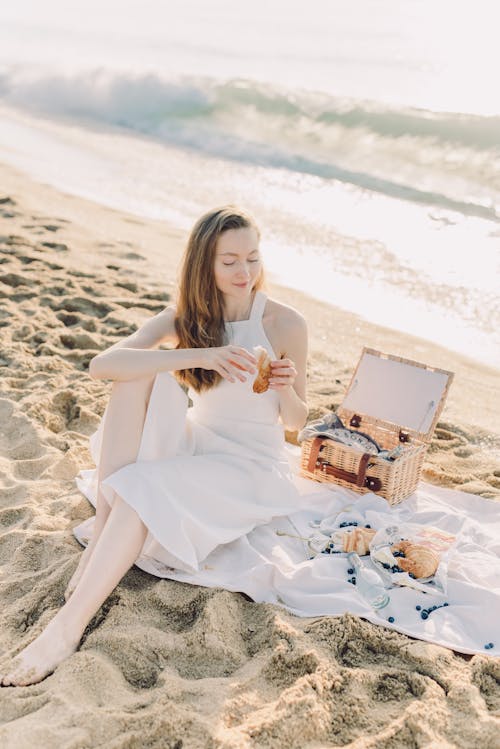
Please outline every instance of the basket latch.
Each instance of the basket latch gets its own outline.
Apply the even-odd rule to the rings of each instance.
[[[360,415],[356,414],[354,414],[351,418],[349,422],[351,427],[358,428],[360,425],[362,420]]]
[[[410,436],[408,432],[400,429],[399,434],[399,439],[400,443],[406,443],[410,441]]]

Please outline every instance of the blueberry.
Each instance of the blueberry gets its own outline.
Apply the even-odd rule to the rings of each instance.
[[[423,610],[421,613],[421,617],[424,621],[425,620],[427,619],[429,614],[428,614],[427,610]]]
[[[310,556],[309,559],[310,560],[314,559],[314,556]]]
[[[486,644],[484,646],[485,649],[490,649],[490,643]]]
[[[371,528],[371,525],[369,524],[367,524],[366,523],[365,528]]]
[[[354,577],[350,579],[352,580],[351,581],[353,585],[356,585],[356,578]]]
[[[415,579],[415,577],[414,573],[410,572],[408,573],[410,578]]]
[[[382,565],[384,569],[390,569],[390,565],[387,563],[383,563]]]
[[[353,573],[354,575],[354,569],[352,568],[348,568],[347,573],[352,575]]]
[[[354,521],[350,524],[353,526],[358,526],[358,522],[356,521]]]
[[[444,602],[443,605],[443,606],[447,606],[450,604],[448,602]]]
[[[420,611],[421,609],[421,605],[417,605],[416,608],[417,611]]]
[[[393,623],[395,620],[393,616],[389,616],[391,617],[388,617],[388,622]]]
[[[328,544],[329,548],[334,548],[334,543],[330,543]]]

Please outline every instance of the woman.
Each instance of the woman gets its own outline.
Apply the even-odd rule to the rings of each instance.
[[[211,550],[243,535],[256,526],[296,508],[297,496],[284,455],[284,429],[301,430],[307,418],[306,391],[307,330],[304,318],[292,308],[268,298],[264,291],[264,274],[259,249],[260,234],[253,217],[231,204],[204,214],[193,227],[183,258],[177,302],[146,322],[137,332],[110,347],[90,362],[89,375],[94,379],[113,379],[110,399],[100,426],[100,448],[95,460],[96,510],[92,537],[65,592],[65,603],[41,634],[16,657],[0,680],[1,686],[19,686],[39,682],[76,650],[87,625],[127,571],[146,549],[149,556],[180,568],[195,569]],[[251,349],[260,344],[271,356],[272,376],[267,392],[253,393],[257,359]],[[169,449],[156,459],[143,460],[144,443],[156,434],[152,425],[159,416]],[[165,342],[175,344],[175,349],[150,350]],[[187,399],[181,384],[186,386],[194,405],[187,410]],[[163,442],[153,450],[166,450]]]

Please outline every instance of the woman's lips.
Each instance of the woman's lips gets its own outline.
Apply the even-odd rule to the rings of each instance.
[[[233,284],[239,287],[246,287],[248,284],[248,282],[244,282],[246,283],[237,284]]]

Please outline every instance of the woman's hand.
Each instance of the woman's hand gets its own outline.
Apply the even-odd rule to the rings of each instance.
[[[278,360],[272,360],[271,363],[272,373],[269,382],[269,387],[279,391],[293,386],[297,375],[297,371],[293,361],[287,358],[285,358]]]
[[[220,347],[212,347],[204,349],[200,349],[200,366],[202,369],[215,370],[225,379],[231,382],[235,382],[238,379],[245,383],[246,377],[240,372],[247,371],[253,374],[257,373],[257,359],[253,354],[243,347],[232,345],[227,345]]]

